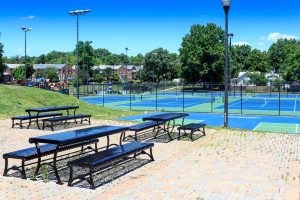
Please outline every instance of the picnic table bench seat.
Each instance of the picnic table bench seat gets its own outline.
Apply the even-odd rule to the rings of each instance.
[[[39,155],[36,147],[31,147],[29,148],[23,149],[8,153],[3,154],[3,158],[5,159],[5,167],[4,171],[3,176],[7,176],[9,170],[13,169],[18,171],[21,172],[22,179],[26,179],[25,166],[25,161],[27,161],[35,159],[39,157]],[[91,139],[89,140],[75,143],[63,146],[59,148],[59,151],[63,151],[68,150],[79,147],[81,147],[81,152],[83,152],[83,147],[87,145],[94,144],[95,144],[95,149],[93,150],[97,151],[97,143],[100,141],[97,139]],[[40,155],[41,157],[49,155],[54,154],[57,148],[57,145],[51,144],[46,144],[44,145],[40,145]],[[8,160],[9,158],[14,159],[18,159],[22,160],[21,170],[18,169],[21,167],[14,166],[10,168],[8,168]],[[92,147],[88,147],[89,150]],[[40,165],[38,162],[38,166]]]
[[[137,140],[137,134],[142,131],[152,128],[156,129],[155,128],[155,127],[163,124],[163,122],[149,121],[148,122],[144,122],[139,124],[133,125],[129,127],[129,131],[134,131],[135,133],[135,135],[133,136],[130,135],[126,137],[131,137],[135,139],[136,142]]]
[[[190,132],[190,137],[192,141],[193,139],[193,133],[197,131],[199,131],[203,133],[204,136],[205,134],[205,128],[206,124],[204,123],[198,122],[200,123],[191,123],[184,125],[183,125],[179,127],[178,128],[179,133],[178,134],[178,139],[180,139],[181,135],[181,130],[183,130],[185,136],[186,135],[187,135],[186,131],[189,130]],[[202,127],[202,131],[201,129]]]
[[[73,181],[77,179],[83,180],[87,180],[90,185],[90,189],[95,189],[93,178],[93,174],[97,168],[102,167],[108,167],[112,163],[134,154],[135,157],[141,154],[145,154],[149,156],[152,161],[154,161],[152,151],[153,143],[143,143],[134,141],[136,142],[133,142],[122,145],[89,155],[88,156],[71,161],[68,162],[68,166],[70,167],[70,175],[68,183],[68,186],[72,186]],[[88,174],[79,175],[75,177],[73,175],[73,167],[77,167],[88,168],[89,170]],[[150,153],[145,152],[146,149],[150,149]],[[84,177],[89,176],[86,178]]]
[[[62,113],[40,113],[42,114],[37,115],[39,114],[28,115],[16,116],[11,118],[12,122],[12,128],[16,127],[15,126],[15,125],[19,125],[21,129],[22,127],[23,129],[23,121],[27,120],[40,118],[55,117],[59,117],[63,115]],[[19,123],[15,123],[15,120],[20,120]]]
[[[54,131],[54,123],[58,122],[67,121],[73,119],[75,120],[75,123],[77,123],[76,119],[81,119],[81,120],[80,124],[81,123],[82,125],[83,121],[87,121],[90,125],[91,123],[90,121],[91,115],[87,114],[77,114],[75,115],[71,115],[63,116],[52,118],[43,119],[42,122],[43,122],[43,126],[42,128],[44,131],[45,127],[46,127],[50,126],[52,131]],[[49,122],[51,124],[46,124]]]

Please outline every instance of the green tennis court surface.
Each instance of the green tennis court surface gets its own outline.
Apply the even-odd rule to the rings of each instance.
[[[276,123],[267,123],[263,122],[259,124],[254,128],[254,130],[258,131],[262,131],[279,132],[298,133],[300,133],[300,124],[294,124]],[[300,119],[299,120],[300,122]]]

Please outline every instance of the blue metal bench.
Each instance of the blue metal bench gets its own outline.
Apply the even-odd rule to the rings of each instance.
[[[45,114],[41,114],[37,115],[38,114],[32,115],[26,115],[13,117],[11,118],[12,122],[12,128],[13,128],[17,125],[19,125],[21,129],[22,127],[23,129],[23,121],[28,120],[32,121],[30,120],[39,118],[56,117],[60,117],[64,114],[60,113],[43,113]],[[19,120],[19,123],[15,123],[15,120]],[[29,128],[29,124],[28,127],[26,128]]]
[[[153,143],[148,143],[132,142],[112,148],[93,154],[87,156],[79,159],[68,162],[68,166],[70,167],[70,175],[68,183],[68,186],[72,186],[73,181],[77,179],[82,180],[87,180],[90,185],[90,189],[95,189],[93,177],[93,173],[97,171],[96,169],[100,167],[104,168],[105,167],[109,166],[112,162],[116,162],[131,155],[137,156],[141,154],[145,154],[149,156],[152,161],[154,161],[152,151]],[[73,176],[73,167],[77,167],[88,168],[89,170],[88,174],[79,175],[76,177]],[[150,149],[150,153],[145,152],[146,149]]]
[[[150,122],[146,122],[134,125],[129,127],[129,131],[134,131],[134,136],[130,135],[127,136],[127,138],[132,137],[130,138],[134,138],[135,141],[139,141],[137,139],[137,134],[141,132],[142,131],[152,128],[153,128],[153,132],[156,130],[154,129],[159,127],[156,127],[163,124],[163,122],[149,121]],[[126,138],[125,136],[124,139]]]
[[[190,132],[190,137],[192,141],[193,139],[193,133],[197,131],[199,131],[203,133],[205,136],[205,128],[206,124],[202,123],[191,123],[189,124],[188,124],[178,127],[178,131],[179,131],[178,135],[178,139],[180,139],[181,135],[181,130],[183,130],[185,136],[186,134],[187,136],[187,132],[185,131],[189,130]],[[202,127],[202,131],[201,129]]]
[[[90,125],[91,123],[90,121],[91,115],[85,114],[77,114],[75,115],[61,116],[59,117],[43,119],[42,122],[43,122],[43,126],[42,129],[44,130],[45,128],[50,126],[52,131],[54,131],[54,123],[61,122],[65,121],[66,122],[73,119],[75,120],[75,123],[77,123],[76,119],[81,119],[81,123],[82,125],[83,121],[87,121]],[[50,124],[47,124],[48,123]]]
[[[8,153],[3,154],[3,158],[5,159],[5,167],[4,171],[3,176],[7,176],[9,170],[15,170],[20,172],[21,174],[22,179],[26,179],[25,166],[31,165],[29,164],[25,165],[25,162],[30,160],[37,159],[39,156],[36,147],[30,147],[32,148],[28,148]],[[93,139],[89,140],[76,143],[63,146],[59,149],[59,151],[63,151],[79,147],[81,147],[81,152],[83,152],[83,147],[90,144],[95,144],[95,149],[93,150],[97,151],[97,143],[100,141],[97,139]],[[40,145],[41,157],[53,154],[55,153],[57,146],[58,145],[51,144],[48,144],[44,145]],[[13,166],[10,168],[8,168],[8,159],[18,159],[22,160],[22,165],[18,167],[19,166]],[[36,175],[38,172],[41,164],[41,160],[38,160],[37,164]],[[88,149],[93,149],[90,147],[88,147]]]

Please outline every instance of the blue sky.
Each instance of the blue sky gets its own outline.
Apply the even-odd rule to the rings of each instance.
[[[224,28],[224,15],[221,0],[110,0],[106,1],[96,0],[5,0],[1,2],[0,22],[1,42],[4,43],[6,56],[24,55],[24,32],[20,31],[21,26],[33,27],[33,31],[28,33],[28,55],[35,56],[55,50],[60,51],[70,51],[75,48],[76,36],[76,18],[68,15],[69,10],[90,9],[94,12],[80,17],[80,40],[91,41],[94,48],[105,48],[115,53],[123,53],[126,46],[130,48],[129,55],[143,54],[159,47],[165,48],[172,52],[178,52],[183,36],[188,33],[191,25],[212,22]],[[274,0],[233,0],[230,12],[230,31],[235,34],[233,42],[237,44],[247,43],[255,48],[266,50],[276,39],[285,37],[290,38],[300,38],[300,0],[292,0],[279,1]]]

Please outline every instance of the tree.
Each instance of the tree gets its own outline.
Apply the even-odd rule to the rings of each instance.
[[[290,54],[292,54],[300,45],[299,41],[298,41],[294,39],[279,39],[276,43],[272,44],[268,51],[268,55],[269,63],[270,66],[276,70],[274,71],[280,71],[284,70],[283,67],[284,62],[285,62],[289,55]]]
[[[219,27],[212,23],[210,23],[205,26],[199,25],[195,25],[191,27],[189,34],[185,35],[182,42],[180,50],[180,60],[182,64],[181,73],[182,78],[186,81],[191,82],[195,82],[199,81],[206,82],[221,82],[223,79],[224,57],[224,31]]]
[[[24,70],[24,66],[21,66],[17,67],[17,68],[13,70],[12,74],[15,79],[18,80],[24,80],[24,74],[25,74]],[[34,72],[34,69],[32,65],[28,65],[27,63],[26,68],[26,78],[27,78],[31,77]]]
[[[104,77],[99,73],[94,76],[94,81],[100,83],[102,83],[104,81]]]
[[[266,85],[267,83],[267,78],[266,80],[265,74],[256,72],[251,72],[253,73],[249,73],[248,76],[250,80],[249,82],[250,84],[259,85]]]
[[[287,81],[300,81],[300,47],[298,47],[294,52],[289,54],[286,59],[284,63],[283,64],[283,72],[282,70],[283,78]]]
[[[271,69],[268,64],[267,55],[267,53],[266,52],[262,52],[257,49],[255,49],[251,51],[246,61],[247,61],[246,64],[245,69],[246,71],[250,71],[257,72],[255,71],[262,72],[269,72]]]
[[[45,78],[49,79],[53,82],[58,82],[59,80],[58,74],[57,73],[57,69],[54,67],[48,67],[50,68],[36,70],[35,74],[36,76],[36,78]]]
[[[163,78],[164,74],[167,75],[172,71],[172,61],[172,56],[167,50],[162,48],[158,48],[150,52],[145,55],[145,64],[143,70],[144,70],[143,77],[144,80],[152,81],[153,77],[155,82],[160,82]]]
[[[47,61],[45,54],[41,54],[38,58],[37,56],[36,63],[41,64],[45,64]]]
[[[113,74],[113,72],[112,68],[108,67],[109,68],[104,69],[102,73],[105,78],[106,76],[106,80],[109,81],[111,78]]]
[[[249,67],[249,60],[248,58],[252,50],[250,45],[234,45],[232,48],[232,65],[231,63],[232,69],[232,78],[234,77],[238,77],[239,72],[246,71]]]
[[[93,59],[95,54],[94,55],[94,50],[89,41],[83,42],[84,41],[79,41],[78,45],[79,61],[79,71],[80,75],[79,75],[82,80],[82,81],[86,82],[92,74],[92,72],[91,67],[94,66],[95,60]],[[75,52],[76,54],[76,50],[75,48]]]
[[[3,73],[5,70],[7,66],[4,64],[3,53],[4,53],[3,49],[3,45],[4,44],[0,43],[0,82],[2,82],[4,78],[4,74]]]

